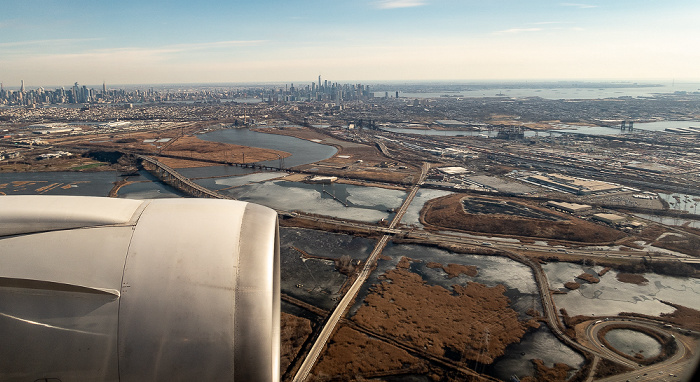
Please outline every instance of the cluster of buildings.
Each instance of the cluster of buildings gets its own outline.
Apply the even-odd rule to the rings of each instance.
[[[271,89],[266,95],[263,95],[264,100],[268,102],[294,102],[305,101],[310,102],[314,101],[325,102],[340,102],[347,101],[368,100],[374,97],[374,93],[370,90],[370,86],[361,84],[342,84],[326,80],[322,80],[320,75],[317,82],[295,87],[292,82],[291,86],[285,85],[285,89]]]
[[[210,103],[235,102],[240,99],[249,102],[254,100],[269,102],[310,102],[314,101],[331,102],[365,100],[375,97],[368,85],[358,84],[342,84],[326,80],[322,81],[320,75],[318,81],[307,85],[297,86],[293,84],[282,87],[270,85],[250,88],[231,87],[231,86],[188,88],[163,86],[157,89],[153,87],[144,88],[108,90],[104,82],[99,90],[75,83],[71,88],[62,87],[51,90],[41,87],[29,90],[25,88],[23,79],[18,90],[5,89],[4,85],[0,82],[0,105],[17,106],[33,106],[59,104],[137,103]]]
[[[10,105],[29,106],[45,104],[82,104],[96,102],[106,99],[106,89],[104,83],[102,92],[84,86],[80,86],[77,82],[71,88],[67,89],[63,87],[52,90],[48,90],[41,87],[27,91],[22,80],[20,90],[14,91],[5,89],[4,85],[0,84],[0,105]]]

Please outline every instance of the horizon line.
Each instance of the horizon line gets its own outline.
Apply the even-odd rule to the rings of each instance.
[[[516,83],[520,84],[533,83],[602,83],[617,84],[660,85],[660,83],[685,84],[700,83],[700,79],[682,79],[666,78],[644,79],[625,79],[597,78],[575,79],[566,78],[556,79],[529,79],[505,78],[503,79],[417,79],[395,80],[332,80],[331,83],[350,84],[427,84],[431,83],[463,85],[493,83]],[[232,81],[210,82],[173,82],[151,83],[118,83],[110,84],[104,81],[96,84],[85,83],[80,86],[100,86],[104,83],[113,87],[143,87],[156,86],[160,87],[167,86],[252,86],[256,85],[269,86],[284,84],[306,84],[315,83],[315,80],[281,80],[279,81]],[[47,88],[73,86],[73,84],[28,85],[25,81],[24,88],[30,87],[35,88],[42,87]],[[6,86],[5,81],[0,81],[5,89],[21,89],[21,79],[19,85]]]

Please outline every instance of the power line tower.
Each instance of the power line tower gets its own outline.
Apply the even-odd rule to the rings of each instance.
[[[278,168],[280,169],[284,169],[284,158],[280,156],[282,155],[277,154],[278,158]]]

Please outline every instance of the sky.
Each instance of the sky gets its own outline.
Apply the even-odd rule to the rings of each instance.
[[[700,0],[583,0],[576,2],[526,0],[237,0],[157,1],[9,0],[0,7],[0,81],[7,87],[18,87],[22,79],[27,87],[79,84],[119,84],[313,82],[319,77],[340,82],[531,80],[700,80]]]

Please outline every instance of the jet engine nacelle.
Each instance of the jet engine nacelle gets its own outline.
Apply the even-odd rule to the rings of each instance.
[[[279,381],[279,303],[279,243],[276,212],[268,208],[239,201],[204,199],[160,199],[147,201],[88,197],[28,196],[0,196],[0,380],[43,381],[95,380],[108,381],[181,380]]]

